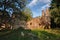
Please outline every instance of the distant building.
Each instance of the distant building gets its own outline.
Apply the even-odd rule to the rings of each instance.
[[[33,29],[31,30],[36,29],[41,29],[39,28],[43,29],[48,28],[49,30],[50,26],[51,22],[50,24],[50,18],[49,9],[47,7],[46,11],[42,10],[42,15],[43,16],[34,18],[26,23],[27,25],[28,26],[25,28],[29,29]]]

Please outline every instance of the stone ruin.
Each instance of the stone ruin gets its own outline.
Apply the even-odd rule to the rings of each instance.
[[[50,28],[51,23],[50,22],[50,18],[49,9],[47,7],[46,11],[42,10],[42,15],[43,16],[34,18],[26,23],[27,26],[26,29],[32,29],[30,30],[37,29],[50,29],[51,27]]]
[[[14,14],[12,17],[12,21],[11,19],[12,23],[12,27],[10,24],[5,24],[7,25],[4,24],[0,27],[5,28],[8,26],[10,26],[7,28],[14,29],[19,29],[17,28],[22,27],[26,29],[32,29],[30,30],[35,29],[46,29],[47,27],[47,29],[51,28],[50,25],[51,25],[50,20],[50,18],[49,9],[46,9],[46,11],[42,10],[42,16],[41,17],[37,17],[32,19],[31,20],[26,22],[18,19],[19,18],[15,18]]]

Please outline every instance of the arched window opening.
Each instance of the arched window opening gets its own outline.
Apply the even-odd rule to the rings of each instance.
[[[32,25],[32,23],[29,24]]]

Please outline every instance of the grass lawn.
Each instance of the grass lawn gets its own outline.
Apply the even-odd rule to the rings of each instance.
[[[25,30],[21,28],[20,28],[16,30],[9,31],[5,32],[7,31],[1,32],[0,33],[0,40],[60,40],[60,29],[50,29],[38,30]]]

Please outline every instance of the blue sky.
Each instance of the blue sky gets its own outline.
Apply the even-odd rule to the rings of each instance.
[[[51,0],[29,0],[30,3],[26,6],[29,8],[30,8],[33,14],[33,17],[41,16],[42,12],[42,10],[44,10],[49,7],[50,7]]]

